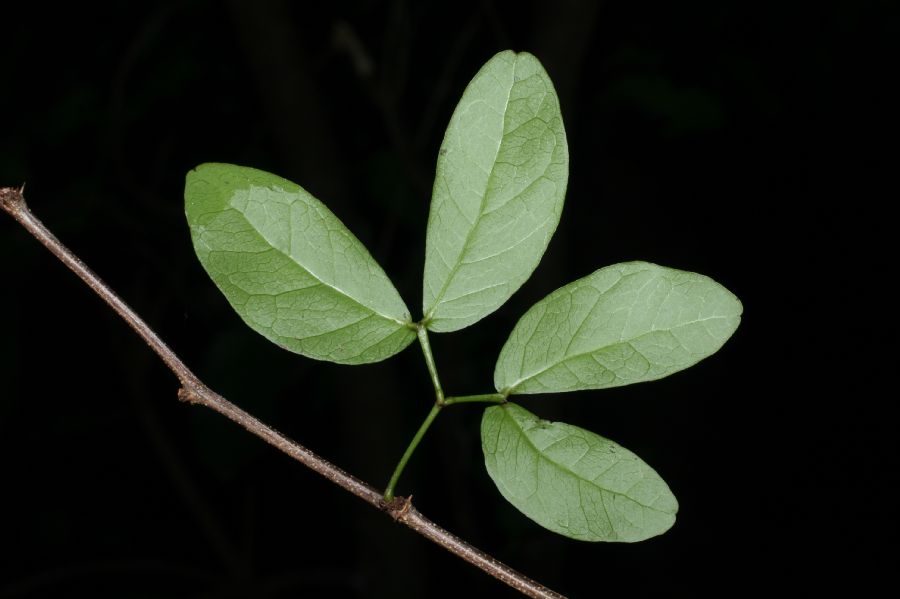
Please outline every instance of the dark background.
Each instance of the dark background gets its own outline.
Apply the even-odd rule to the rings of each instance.
[[[503,502],[483,468],[478,431],[481,409],[467,405],[446,410],[421,446],[398,488],[431,518],[514,567],[571,596],[729,595],[743,590],[823,591],[848,583],[864,596],[895,566],[896,522],[896,420],[887,417],[893,395],[877,385],[891,367],[878,345],[893,347],[896,304],[886,246],[894,227],[879,209],[897,195],[878,181],[894,164],[886,118],[897,106],[884,90],[896,74],[897,8],[890,2],[799,3],[692,0],[676,3],[343,1],[326,3],[196,1],[180,3],[21,3],[0,12],[0,185],[22,184],[34,212],[134,307],[211,387],[298,441],[380,488],[431,404],[430,381],[415,346],[383,364],[349,367],[317,362],[282,351],[245,327],[211,283],[194,256],[183,214],[183,177],[200,162],[219,161],[255,166],[297,181],[325,202],[370,249],[418,317],[425,228],[433,169],[444,127],[466,83],[491,55],[506,48],[531,51],[544,63],[559,92],[571,153],[569,189],[562,222],[538,271],[501,310],[461,333],[431,336],[446,391],[452,394],[490,392],[495,356],[520,314],[546,293],[601,266],[636,258],[708,274],[734,291],[745,303],[744,323],[721,351],[695,367],[659,382],[599,392],[529,397],[521,403],[545,418],[574,423],[616,440],[640,455],[666,479],[682,505],[672,531],[635,545],[578,543],[546,532]],[[91,292],[12,221],[1,216],[0,238],[0,597],[362,597],[516,596],[511,590],[402,527],[209,410],[178,403],[173,376]]]

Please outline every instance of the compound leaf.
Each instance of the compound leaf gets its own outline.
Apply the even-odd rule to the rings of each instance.
[[[516,404],[508,403],[486,409],[481,428],[482,445],[487,470],[502,495],[525,515],[549,530],[577,540],[636,542],[663,533],[673,525],[678,504],[668,487],[658,474],[631,452],[613,442],[581,428],[562,423],[543,421]]]
[[[562,209],[568,175],[568,151],[559,105],[552,83],[538,60],[529,54],[506,51],[494,56],[476,75],[466,89],[452,117],[439,154],[427,231],[423,295],[423,310],[429,330],[444,332],[462,329],[496,310],[524,283],[537,266],[558,223]]]
[[[348,364],[378,362],[402,350],[416,338],[409,326],[410,313],[390,280],[358,239],[322,203],[294,183],[257,169],[225,164],[204,164],[188,173],[185,190],[186,213],[196,253],[201,263],[235,310],[250,327],[285,349],[313,358]]]
[[[658,379],[688,367],[717,351],[738,327],[742,310],[741,302],[725,288],[706,276],[642,262],[630,262],[603,268],[554,292],[533,306],[518,322],[500,353],[494,375],[495,386],[502,394],[525,394],[605,388]]]

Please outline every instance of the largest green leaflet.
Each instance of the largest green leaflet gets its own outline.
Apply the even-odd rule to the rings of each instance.
[[[423,299],[423,310],[428,329],[439,332],[454,331],[470,325],[499,308],[533,273],[559,221],[568,177],[568,151],[558,101],[550,79],[534,55],[506,51],[492,58],[471,81],[451,118],[439,155],[427,231]]]
[[[206,163],[188,174],[185,192],[186,212],[197,255],[214,282],[248,325],[284,348],[313,358],[348,364],[376,362],[397,353],[419,337],[435,389],[436,403],[396,469],[384,497],[388,500],[407,460],[441,409],[451,404],[481,402],[497,404],[485,410],[480,432],[487,470],[503,496],[532,520],[554,532],[584,541],[637,541],[662,533],[673,524],[678,503],[660,476],[626,448],[579,427],[541,419],[509,401],[514,395],[599,389],[658,379],[690,366],[717,351],[739,325],[742,306],[732,293],[708,277],[642,262],[612,265],[564,286],[537,303],[520,319],[500,353],[493,378],[497,393],[445,399],[426,332],[450,332],[469,326],[498,309],[528,278],[540,261],[560,218],[568,175],[568,150],[557,98],[548,75],[533,55],[505,51],[492,58],[471,81],[454,112],[440,149],[427,232],[422,319],[414,323],[393,284],[361,242],[319,201],[296,184],[252,168]]]

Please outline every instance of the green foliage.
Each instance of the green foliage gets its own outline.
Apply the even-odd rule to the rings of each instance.
[[[742,306],[738,299],[726,289],[708,277],[642,262],[631,262],[606,267],[557,290],[536,304],[520,319],[500,353],[494,375],[495,386],[502,394],[524,394],[605,388],[658,379],[688,367],[717,351],[739,325]]]
[[[663,533],[673,525],[678,507],[676,499],[659,475],[632,453],[611,441],[583,429],[563,423],[543,421],[516,404],[508,403],[485,410],[481,428],[482,445],[487,469],[502,495],[523,513],[544,527],[565,536],[584,541],[639,541]]]
[[[188,173],[185,192],[186,212],[196,252],[205,269],[247,325],[282,347],[313,358],[348,364],[378,362],[400,351],[415,339],[409,312],[390,280],[366,249],[324,205],[299,186],[277,176],[249,168],[223,164],[205,164]]]
[[[568,151],[558,100],[548,75],[533,55],[508,51],[496,55],[483,67],[467,87],[452,117],[439,153],[427,231],[423,299],[424,318],[430,331],[451,332],[470,325],[498,309],[529,277],[538,264],[560,219],[568,176]]]
[[[665,532],[674,522],[678,504],[661,477],[635,455],[605,438],[569,424],[546,422],[508,401],[510,395],[606,388],[657,379],[681,370],[716,352],[738,327],[742,306],[732,293],[708,277],[642,262],[612,265],[559,289],[529,309],[514,328],[497,361],[493,382],[499,393],[444,398],[426,333],[464,329],[497,309],[525,282],[539,262],[560,219],[568,173],[568,153],[558,102],[549,77],[533,55],[506,51],[493,57],[471,81],[453,115],[440,151],[427,231],[422,320],[414,323],[397,291],[367,250],[323,204],[294,183],[252,168],[208,163],[188,173],[185,193],[187,218],[199,260],[233,307],[251,327],[279,345],[309,357],[349,364],[376,362],[397,353],[418,337],[435,389],[436,403],[398,464],[384,495],[389,501],[406,462],[441,409],[454,404],[489,403],[481,425],[486,468],[503,496],[527,516],[553,532],[584,541],[639,541]]]

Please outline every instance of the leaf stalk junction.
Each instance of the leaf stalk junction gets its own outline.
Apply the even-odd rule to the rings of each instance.
[[[499,393],[446,397],[445,398],[428,336],[425,320],[413,324],[419,341],[432,382],[435,394],[435,401],[431,409],[403,454],[393,472],[384,493],[384,501],[389,503],[394,500],[396,486],[408,462],[431,425],[443,408],[450,405],[468,403],[484,403],[501,404],[507,401],[507,396]]]

